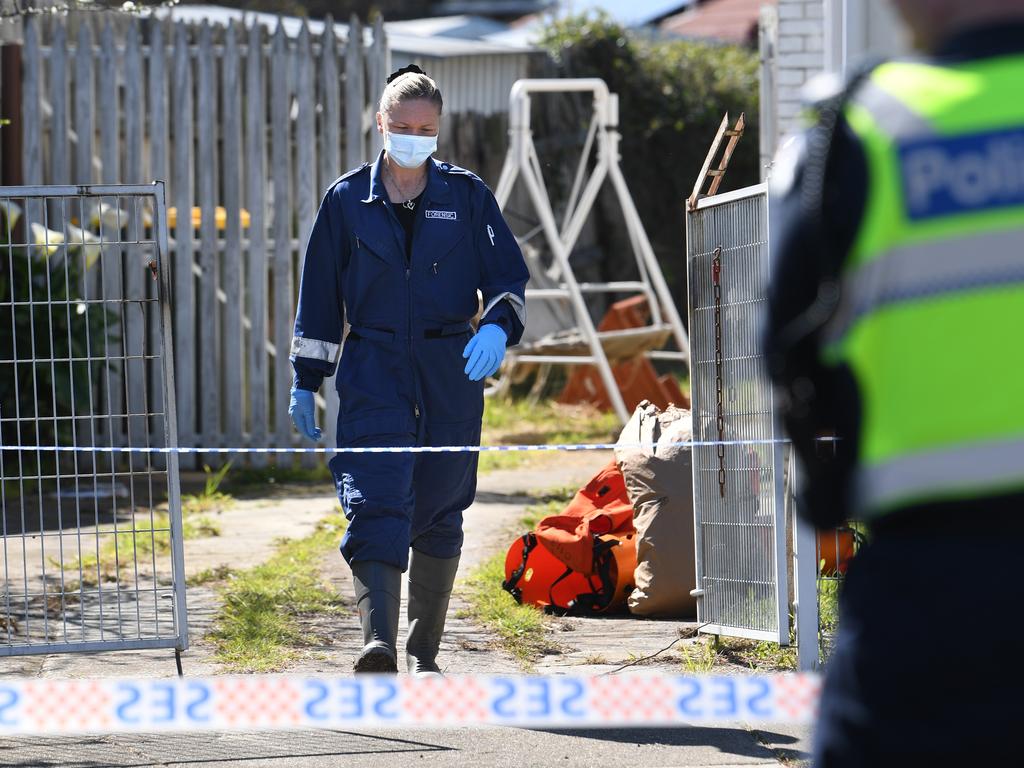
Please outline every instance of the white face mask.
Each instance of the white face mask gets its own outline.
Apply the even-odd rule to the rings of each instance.
[[[404,168],[416,168],[423,164],[437,149],[437,136],[425,136],[398,134],[388,131],[385,135],[385,147],[388,157]]]

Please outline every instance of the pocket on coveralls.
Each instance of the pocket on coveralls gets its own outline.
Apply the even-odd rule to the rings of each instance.
[[[409,377],[407,359],[396,353],[391,343],[372,341],[350,337],[345,343],[336,380],[336,387],[339,397],[339,410],[338,433],[342,441],[348,443],[373,435],[398,434],[415,434],[416,426],[411,401],[402,391],[402,382]]]

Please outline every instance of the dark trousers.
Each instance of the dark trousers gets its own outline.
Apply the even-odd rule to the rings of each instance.
[[[1024,529],[1018,513],[994,525],[981,508],[935,527],[925,520],[878,532],[852,562],[841,598],[839,634],[827,667],[814,751],[814,765],[820,768],[847,766],[981,766],[1024,765],[1024,637],[1017,622],[1024,603]]]

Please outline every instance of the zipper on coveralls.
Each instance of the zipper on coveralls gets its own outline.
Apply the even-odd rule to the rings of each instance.
[[[406,259],[405,277],[407,288],[407,351],[413,383],[414,405],[414,417],[418,424],[421,413],[418,401],[419,395],[419,386],[412,346],[412,301],[411,278],[411,249],[407,252]],[[401,230],[401,225],[390,205],[382,201],[385,208],[393,223],[398,225]]]
[[[420,417],[420,409],[418,401],[419,392],[418,379],[412,345],[413,345],[412,332],[413,329],[412,316],[411,263],[406,269],[407,292],[408,302],[408,330],[407,339],[409,358],[414,384],[414,397],[417,399],[414,403],[414,416],[417,421]]]

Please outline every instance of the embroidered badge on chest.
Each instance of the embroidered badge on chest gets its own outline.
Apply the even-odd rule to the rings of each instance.
[[[434,210],[426,209],[424,212],[425,218],[430,219],[440,219],[453,221],[457,220],[457,212],[453,210],[450,211],[446,210]]]

